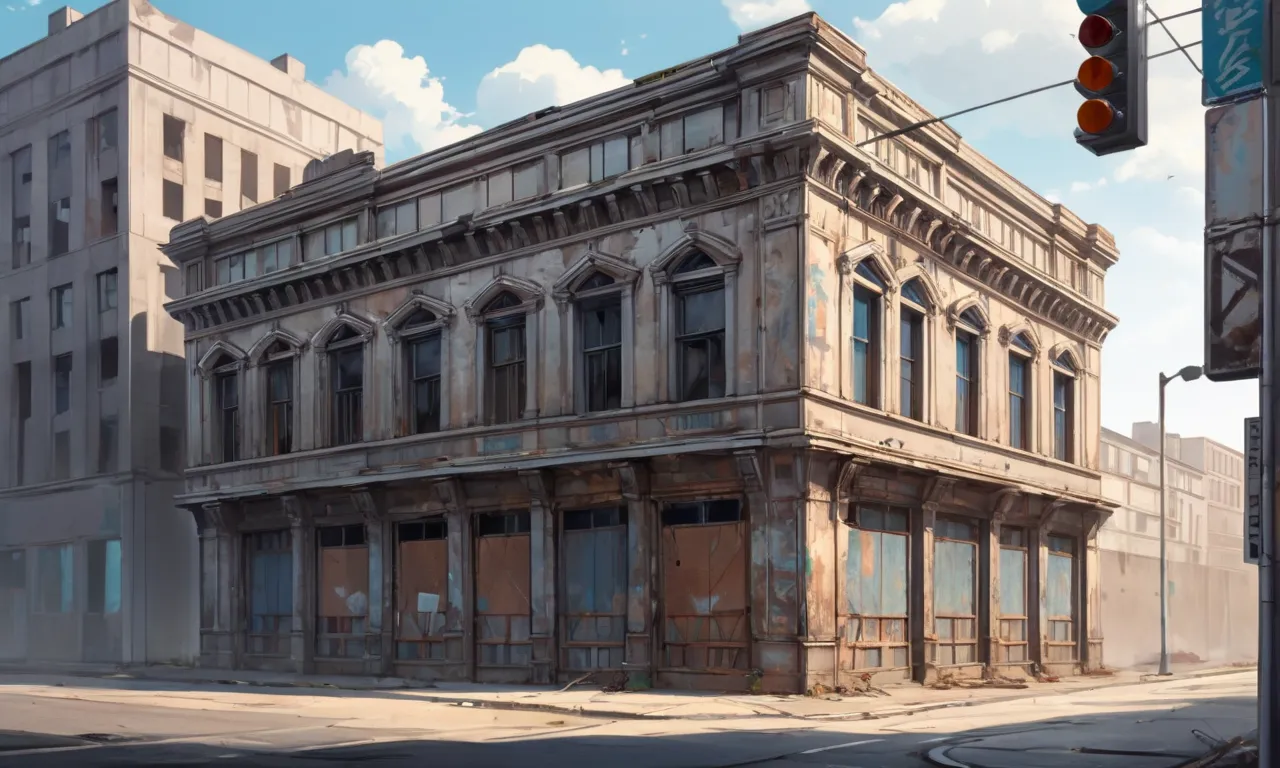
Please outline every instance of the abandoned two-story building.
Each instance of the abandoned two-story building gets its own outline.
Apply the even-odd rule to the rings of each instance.
[[[937,123],[890,140],[866,141],[928,115],[867,68],[863,49],[812,14],[741,37],[739,45],[567,107],[547,110],[379,171],[368,154],[332,156],[282,198],[212,222],[201,218],[175,227],[166,250],[185,276],[185,295],[167,306],[185,325],[190,385],[186,505],[202,530],[202,661],[210,666],[543,683],[596,670],[626,672],[630,685],[794,691],[864,675],[922,678],[940,669],[972,674],[1034,664],[1063,671],[1101,663],[1095,532],[1108,513],[1098,476],[1100,348],[1115,319],[1102,308],[1104,273],[1118,259],[1111,235],[1032,193]]]

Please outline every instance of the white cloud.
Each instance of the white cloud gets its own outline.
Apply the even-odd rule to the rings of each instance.
[[[324,83],[328,90],[351,105],[380,117],[384,124],[384,137],[389,149],[412,145],[422,151],[429,151],[455,142],[481,132],[480,126],[467,123],[466,117],[445,100],[443,79],[431,76],[423,56],[406,57],[403,47],[394,41],[382,40],[373,45],[356,45],[346,55],[346,72],[333,72]]]
[[[723,5],[729,12],[731,20],[743,32],[748,32],[774,24],[810,11],[811,8],[807,0],[721,0]]]
[[[1074,38],[1082,17],[1074,3],[1057,0],[906,0],[889,5],[876,20],[854,19],[856,37],[868,48],[870,65],[895,80],[900,74],[945,108],[961,109],[1071,78],[1087,54]],[[1117,169],[1115,180],[1163,179],[1170,174],[1199,175],[1203,173],[1203,115],[1199,105],[1200,77],[1181,54],[1172,54],[1149,63],[1149,146],[1127,155]],[[1080,97],[1069,86],[963,117],[960,130],[978,137],[993,128],[1011,129],[1034,138],[1054,136],[1070,141]],[[1200,39],[1199,14],[1167,22],[1176,37],[1184,43]],[[1153,53],[1174,47],[1161,27],[1151,27],[1149,47]],[[1162,0],[1157,10],[1166,17],[1188,9],[1197,0]],[[1198,62],[1198,48],[1191,51]]]
[[[444,78],[433,77],[423,56],[408,56],[400,44],[386,39],[372,45],[357,45],[346,54],[346,72],[335,71],[325,80],[325,87],[339,98],[382,119],[389,155],[401,155],[433,150],[477,134],[485,129],[549,106],[566,104],[631,83],[619,69],[602,70],[580,64],[566,51],[536,44],[522,49],[515,59],[495,69],[483,78],[476,93],[476,114],[464,114],[446,99]]]
[[[1105,176],[1093,182],[1079,181],[1073,182],[1070,187],[1071,193],[1080,193],[1094,190],[1107,185],[1108,181]]]
[[[482,79],[476,95],[477,113],[490,127],[549,106],[561,106],[627,85],[631,82],[619,69],[600,70],[594,67],[580,65],[567,51],[538,44],[522,49],[514,60],[495,69]]]

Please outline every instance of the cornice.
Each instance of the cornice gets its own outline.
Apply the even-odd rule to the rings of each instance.
[[[1037,269],[1000,248],[953,215],[945,206],[876,164],[844,138],[819,127],[820,146],[809,156],[808,175],[837,196],[846,200],[864,214],[883,221],[886,225],[933,252],[946,267],[986,286],[989,291],[1000,295],[1023,311],[1057,325],[1093,343],[1101,344],[1108,332],[1116,327],[1118,319],[1103,309],[1085,301]],[[902,224],[895,223],[894,212],[903,210]]]
[[[243,324],[256,323],[309,306],[322,306],[395,286],[446,275],[589,238],[712,209],[730,207],[776,186],[798,181],[814,139],[812,123],[801,123],[737,146],[726,146],[643,168],[607,183],[512,208],[505,207],[475,218],[470,217],[392,240],[370,243],[334,258],[301,263],[287,270],[202,292],[167,303],[165,309],[183,322],[189,335]],[[201,239],[208,226],[202,219],[182,225],[165,252],[178,249],[189,260],[209,243]]]

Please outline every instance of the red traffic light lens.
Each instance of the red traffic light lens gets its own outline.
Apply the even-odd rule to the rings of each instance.
[[[1115,120],[1115,111],[1107,101],[1099,99],[1092,99],[1085,102],[1079,107],[1077,115],[1079,129],[1086,134],[1097,135],[1102,133],[1109,129]]]
[[[1106,45],[1114,39],[1116,30],[1109,20],[1103,17],[1092,15],[1085,18],[1081,23],[1078,34],[1078,39],[1082,45],[1088,48],[1098,48]]]

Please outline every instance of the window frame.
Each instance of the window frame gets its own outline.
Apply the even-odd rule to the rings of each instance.
[[[191,410],[190,420],[197,424],[202,423],[198,414],[214,415],[219,409],[216,375],[229,373],[234,370],[243,375],[247,362],[247,357],[242,351],[225,342],[215,341],[194,365],[194,372],[200,379],[198,411]],[[190,430],[191,436],[188,443],[188,449],[197,448],[202,464],[208,465],[222,463],[223,450],[218,426],[203,427]],[[239,387],[238,400],[242,409],[246,402],[245,377],[240,375],[237,381]],[[240,457],[244,459],[246,452],[244,442],[244,422],[242,417],[240,428]]]
[[[931,423],[933,414],[933,368],[932,361],[933,319],[937,312],[937,300],[923,272],[901,282],[898,291],[898,319],[899,338],[897,346],[898,368],[898,414],[921,423]],[[910,413],[903,401],[904,368],[908,360],[903,353],[903,334],[910,329],[912,334],[915,350],[910,362],[912,372]]]
[[[256,373],[250,382],[254,392],[259,393],[260,401],[256,397],[250,401],[251,414],[246,431],[247,444],[251,446],[255,456],[268,458],[289,455],[300,451],[302,418],[301,389],[301,362],[306,343],[281,329],[273,329],[255,343],[247,357]],[[291,413],[289,418],[290,446],[288,452],[278,453],[272,446],[274,406],[271,387],[271,376],[274,368],[285,365],[289,368]]]
[[[451,305],[415,292],[399,307],[390,314],[383,324],[386,335],[391,344],[394,358],[399,362],[399,373],[394,379],[392,397],[394,412],[400,416],[397,420],[396,435],[402,436],[434,434],[450,430],[449,388],[450,370],[446,364],[450,347],[452,326],[456,313]],[[414,345],[433,335],[439,339],[440,355],[438,428],[430,432],[418,432],[416,428],[412,370],[412,354]],[[426,323],[407,325],[420,312],[430,313],[434,319]]]
[[[56,331],[69,329],[73,325],[75,308],[74,301],[74,283],[67,283],[55,286],[50,290],[51,330]],[[65,304],[66,313],[62,312]]]
[[[511,424],[537,417],[540,411],[539,402],[540,389],[538,383],[541,370],[539,341],[540,315],[544,300],[544,289],[535,282],[503,275],[492,281],[466,302],[464,309],[476,332],[475,361],[477,386],[472,389],[477,423],[488,425]],[[491,373],[490,333],[493,322],[517,317],[522,316],[525,330],[525,381],[524,412],[514,422],[494,422],[491,395],[494,382]],[[504,293],[511,293],[520,303],[500,310],[490,310],[491,305]]]
[[[682,366],[680,361],[678,301],[682,285],[718,279],[722,281],[725,317],[723,341],[725,377],[722,399],[734,398],[738,393],[737,367],[731,363],[737,358],[737,284],[741,253],[731,241],[695,228],[690,228],[649,267],[655,287],[659,293],[660,339],[667,345],[666,370],[659,380],[660,401],[671,403],[712,402],[716,400],[685,400],[681,395]],[[680,267],[696,250],[707,256],[716,266],[682,274],[676,274]]]
[[[317,226],[308,229],[302,233],[300,245],[301,249],[299,261],[316,261],[332,258],[358,248],[362,243],[360,213],[349,213],[329,220]],[[340,250],[332,253],[327,252],[328,236],[330,229],[337,229],[339,240]],[[354,229],[354,242],[348,247],[341,247],[344,232],[348,223]],[[313,255],[310,251],[318,245],[318,252]]]
[[[1035,427],[1035,412],[1036,390],[1035,384],[1038,353],[1038,346],[1025,330],[1011,331],[1006,329],[1002,346],[1006,347],[1005,407],[1008,425],[1007,442],[1010,448],[1034,453],[1037,437],[1037,431]],[[1015,393],[1012,387],[1012,374],[1015,360],[1020,361],[1024,370],[1023,385],[1023,392],[1019,395],[1021,403],[1020,409],[1022,418],[1021,445],[1016,445],[1014,439],[1013,400]]]
[[[890,307],[894,306],[893,297],[899,288],[896,277],[882,247],[876,242],[866,242],[838,258],[837,267],[841,277],[840,317],[841,321],[840,337],[844,361],[841,365],[841,397],[854,406],[879,411],[888,410],[886,375],[890,363],[888,338],[891,319]],[[875,367],[866,371],[865,402],[858,399],[858,373],[856,361],[857,303],[861,296],[873,299],[869,314],[871,328],[864,342],[868,346],[867,361]],[[864,265],[880,283],[874,282],[859,270]]]
[[[375,425],[370,418],[370,384],[376,379],[371,374],[373,358],[371,343],[374,335],[374,325],[347,312],[339,312],[327,322],[313,338],[311,345],[316,352],[317,380],[323,396],[315,398],[315,421],[320,437],[317,444],[335,448],[356,445],[374,439]],[[337,392],[335,386],[337,372],[333,364],[336,355],[358,347],[362,354],[360,420],[359,433],[353,441],[338,443],[336,431]],[[348,339],[334,340],[346,327],[354,334]]]
[[[634,266],[613,256],[593,251],[588,253],[566,271],[553,287],[553,295],[560,313],[564,348],[573,350],[572,355],[566,355],[562,375],[562,412],[583,415],[609,411],[590,411],[587,379],[586,352],[583,346],[585,317],[584,303],[617,300],[621,309],[621,391],[619,409],[633,408],[635,403],[635,287],[641,274]],[[597,274],[613,279],[612,284],[591,288],[584,287]]]
[[[987,429],[985,415],[987,411],[987,373],[985,365],[990,333],[990,322],[977,303],[967,305],[956,303],[948,313],[948,321],[953,335],[956,354],[955,382],[956,394],[955,401],[956,407],[954,431],[959,434],[982,439],[986,439]],[[971,428],[965,431],[959,427],[960,400],[958,393],[961,377],[959,369],[959,345],[964,338],[969,345],[969,374],[967,378],[969,394],[968,420]]]
[[[97,274],[97,286],[98,310],[100,314],[108,311],[118,309],[118,268],[110,268]]]
[[[211,380],[214,389],[213,400],[216,417],[215,438],[217,464],[234,463],[244,458],[244,423],[243,412],[245,403],[242,394],[242,380],[243,366],[235,360],[211,369]],[[224,389],[224,382],[232,380],[236,401],[234,408],[228,408],[224,398],[228,391]],[[234,434],[234,445],[227,445],[227,426],[228,411],[233,411],[231,429]]]
[[[1068,463],[1078,463],[1080,456],[1078,437],[1079,429],[1077,424],[1080,380],[1080,369],[1069,352],[1061,351],[1053,359],[1051,367],[1053,390],[1053,458]],[[1063,434],[1059,434],[1059,416],[1061,412]],[[1064,395],[1063,402],[1059,403],[1060,392]]]

